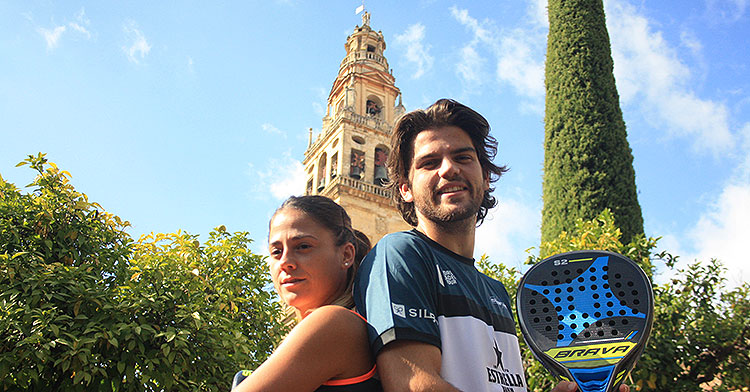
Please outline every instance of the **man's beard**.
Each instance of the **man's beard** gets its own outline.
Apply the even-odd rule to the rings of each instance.
[[[485,194],[475,195],[472,185],[466,184],[471,196],[470,200],[460,205],[446,206],[439,204],[440,195],[433,191],[426,195],[422,195],[415,198],[414,202],[416,210],[425,218],[449,231],[462,229],[464,222],[474,224],[474,220],[470,218],[476,218]]]

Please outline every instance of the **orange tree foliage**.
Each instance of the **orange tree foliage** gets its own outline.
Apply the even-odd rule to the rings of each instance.
[[[59,169],[40,155],[30,157],[19,165],[29,165],[38,173],[30,193],[24,194],[0,177],[0,390],[125,390],[129,391],[186,390],[225,390],[236,370],[255,367],[263,361],[284,331],[278,320],[279,308],[274,296],[268,291],[269,281],[263,258],[248,251],[248,233],[228,233],[223,226],[212,231],[203,245],[196,236],[184,233],[148,235],[135,242],[125,231],[129,224],[90,202],[70,184],[68,173]]]

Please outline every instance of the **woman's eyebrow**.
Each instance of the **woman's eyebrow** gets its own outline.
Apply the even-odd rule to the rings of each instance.
[[[308,238],[317,239],[317,237],[315,235],[311,234],[300,234],[289,238],[292,240],[298,240]],[[271,245],[276,244],[281,242],[281,240],[275,240],[277,241],[270,242],[269,245]]]

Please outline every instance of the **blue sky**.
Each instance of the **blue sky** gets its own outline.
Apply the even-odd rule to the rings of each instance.
[[[31,170],[13,167],[29,154],[42,153],[73,175],[73,185],[107,209],[132,223],[131,235],[181,230],[203,235],[222,224],[232,231],[250,231],[255,251],[265,253],[268,217],[286,196],[303,192],[301,162],[310,128],[319,133],[327,96],[345,53],[344,40],[362,20],[354,12],[360,1],[122,2],[0,1],[0,175],[21,188],[33,178]],[[647,235],[664,237],[659,244],[687,261],[720,258],[728,267],[730,284],[750,280],[743,251],[750,232],[750,13],[747,0],[650,1],[608,0],[605,4],[619,93],[635,161],[636,179]],[[544,0],[455,2],[422,0],[366,2],[373,28],[385,34],[386,54],[407,109],[423,108],[442,97],[456,98],[486,115],[500,144],[497,161],[512,169],[496,186],[501,203],[478,231],[476,254],[488,253],[493,261],[520,267],[528,249],[539,243],[543,149],[544,72],[547,26]]]

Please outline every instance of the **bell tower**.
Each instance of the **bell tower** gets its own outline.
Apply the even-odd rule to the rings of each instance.
[[[403,220],[391,198],[391,192],[382,186],[388,178],[385,162],[390,152],[389,141],[392,128],[397,118],[405,112],[400,91],[395,85],[395,79],[383,54],[386,45],[382,32],[376,32],[369,26],[370,15],[366,10],[362,17],[362,26],[356,26],[353,33],[348,37],[345,45],[346,55],[342,61],[327,100],[327,112],[323,118],[322,131],[313,141],[311,129],[303,161],[306,172],[306,195],[319,194],[333,199],[346,209],[355,228],[367,234],[373,244],[388,233],[411,228]]]

